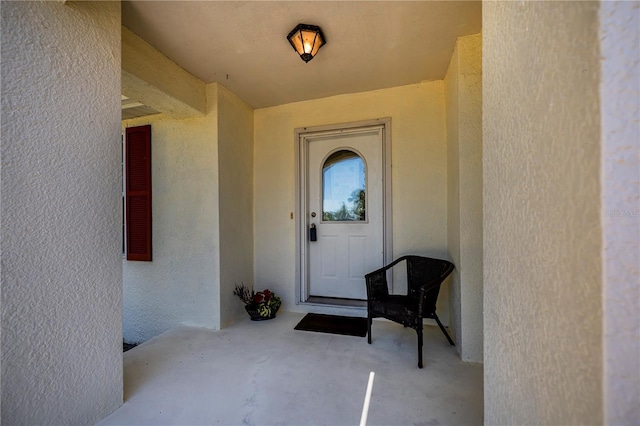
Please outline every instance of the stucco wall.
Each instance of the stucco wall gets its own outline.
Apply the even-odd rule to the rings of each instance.
[[[295,221],[289,216],[295,209],[295,193],[296,183],[294,142],[294,128],[324,125],[391,117],[393,238],[393,258],[412,253],[447,258],[446,130],[445,125],[444,82],[436,81],[376,91],[346,95],[255,110],[254,118],[255,150],[254,202],[255,252],[255,282],[258,287],[269,287],[283,296],[284,309],[305,311],[306,306],[295,306]],[[439,300],[439,315],[448,322],[448,289],[445,285]]]
[[[452,327],[455,333],[458,351],[464,361],[482,362],[483,338],[482,223],[482,51],[482,36],[479,34],[458,38],[445,80],[447,109],[448,169],[448,241],[449,253],[456,267],[452,275],[451,296]]]
[[[483,60],[484,330],[485,424],[603,424],[602,343],[602,283],[600,173],[598,2],[485,2],[483,6]]]
[[[457,345],[456,349],[459,354],[461,350],[462,334],[461,312],[462,308],[461,299],[460,248],[460,191],[459,168],[459,103],[458,99],[459,95],[458,80],[459,76],[458,51],[454,49],[445,80],[447,139],[447,240],[449,257],[456,267],[450,278],[449,297],[450,321],[450,330]]]
[[[603,2],[600,6],[600,31],[602,64],[600,89],[602,121],[602,178],[603,263],[604,317],[604,382],[605,425],[640,424],[640,200],[640,81],[640,5],[636,2],[619,2]]]
[[[207,89],[205,83],[186,71],[126,27],[122,27],[122,94],[148,106],[152,105],[155,110],[177,119],[195,117],[201,117],[206,114],[207,104]]]
[[[235,285],[243,282],[248,285],[253,284],[253,109],[224,87],[217,85],[218,95],[218,125],[219,183],[220,251],[220,325],[224,327],[239,317],[247,317],[242,304],[233,293]]]
[[[218,195],[217,92],[214,87],[208,87],[209,109],[206,117],[176,120],[163,114],[122,121],[123,128],[151,124],[152,134],[152,232],[153,262],[123,261],[124,339],[131,342],[142,342],[180,324],[219,328],[219,272]]]
[[[242,305],[232,293],[235,283],[253,283],[253,110],[228,90],[217,84],[206,85],[208,112],[204,118],[174,119],[162,114],[123,121],[123,128],[148,124],[152,127],[153,233],[153,262],[133,262],[124,260],[124,336],[127,341],[137,342],[144,341],[180,324],[192,325],[219,329],[245,314]]]
[[[122,292],[120,178],[120,3],[2,2],[1,6],[2,27],[2,185],[2,255],[1,347],[2,357],[2,424],[94,424],[122,404]]]

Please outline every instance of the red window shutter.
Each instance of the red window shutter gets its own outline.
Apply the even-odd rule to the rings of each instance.
[[[126,174],[126,226],[127,260],[152,261],[152,233],[151,196],[152,192],[151,169],[151,125],[126,128],[126,144],[125,148],[126,162],[125,166]]]

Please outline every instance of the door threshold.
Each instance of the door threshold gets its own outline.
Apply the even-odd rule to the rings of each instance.
[[[352,299],[336,298],[315,296],[311,296],[303,303],[310,304],[328,306],[345,307],[363,309],[367,309],[367,301],[365,300]]]

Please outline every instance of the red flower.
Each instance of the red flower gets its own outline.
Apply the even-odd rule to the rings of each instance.
[[[257,292],[253,297],[253,302],[257,304],[262,303],[264,300],[265,302],[264,294],[261,292]]]
[[[264,296],[265,301],[269,301],[271,298],[271,292],[267,289],[265,289],[262,293]]]

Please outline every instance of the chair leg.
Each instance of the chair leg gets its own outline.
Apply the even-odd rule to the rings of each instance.
[[[422,350],[423,342],[423,329],[420,325],[416,330],[418,337],[418,366],[419,368],[423,368]]]
[[[368,330],[367,335],[368,339],[368,343],[371,344],[372,340],[371,339],[372,318],[371,315],[368,314]]]
[[[447,332],[443,325],[440,321],[437,315],[434,312],[433,317],[436,321],[439,327],[451,345],[455,346],[455,344]]]

